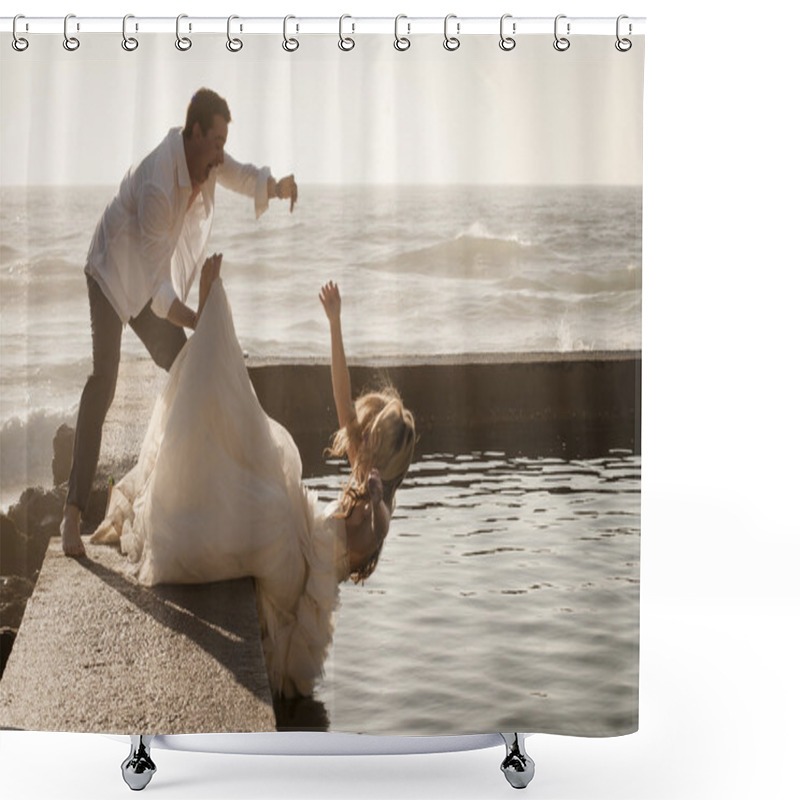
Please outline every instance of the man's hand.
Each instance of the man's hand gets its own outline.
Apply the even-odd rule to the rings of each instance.
[[[276,188],[276,196],[280,199],[290,199],[290,213],[291,213],[298,198],[298,188],[293,174],[281,178],[277,183]]]

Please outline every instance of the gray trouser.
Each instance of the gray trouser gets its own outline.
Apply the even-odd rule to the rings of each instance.
[[[93,372],[88,378],[81,397],[76,427],[71,471],[66,502],[84,510],[88,502],[98,462],[104,421],[114,397],[120,358],[120,348],[123,325],[118,315],[95,280],[87,274],[92,336]],[[149,303],[138,316],[129,320],[130,326],[139,337],[158,366],[168,371],[187,339],[183,329],[156,315]]]

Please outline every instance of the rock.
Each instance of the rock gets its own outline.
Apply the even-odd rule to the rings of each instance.
[[[28,537],[25,532],[18,529],[13,520],[4,513],[0,513],[0,575],[6,576],[11,575],[28,575],[28,548],[29,544]]]
[[[18,576],[0,578],[0,676],[2,674],[19,630],[27,603],[34,589],[34,582]]]
[[[9,509],[8,514],[19,530],[26,532],[29,537],[37,536],[41,531],[47,531],[48,537],[59,534],[59,527],[62,516],[65,497],[65,492],[60,489],[45,489],[40,487],[26,489],[22,494],[18,502]]]
[[[26,604],[34,589],[34,582],[24,577],[14,576],[0,578],[0,627],[18,630],[22,620]]]
[[[0,627],[0,675],[2,675],[11,652],[17,633],[18,632],[9,628]]]
[[[53,453],[52,468],[54,483],[55,486],[59,486],[68,480],[71,468],[74,439],[75,434],[74,429],[65,424],[59,426],[53,441]]]
[[[14,523],[18,530],[27,534],[27,569],[24,574],[30,576],[40,568],[51,537],[59,535],[65,497],[65,491],[61,489],[52,489],[48,490],[38,487],[26,489],[20,497],[18,503],[9,509],[8,516]]]

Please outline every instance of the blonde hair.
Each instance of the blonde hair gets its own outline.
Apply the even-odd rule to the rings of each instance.
[[[343,458],[354,450],[351,474],[340,499],[341,517],[349,517],[357,503],[368,498],[368,478],[373,469],[378,469],[384,488],[384,501],[392,512],[394,505],[394,493],[404,479],[412,459],[416,438],[414,415],[405,408],[398,392],[390,385],[379,391],[368,392],[355,401],[356,420],[349,425],[340,429],[334,434],[332,443],[325,453]],[[366,565],[351,575],[354,581],[364,581],[375,570],[383,544],[382,540]]]

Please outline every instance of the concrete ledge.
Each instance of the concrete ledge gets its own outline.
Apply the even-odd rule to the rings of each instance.
[[[420,438],[416,454],[498,451],[531,457],[586,458],[606,456],[611,449],[624,449],[640,455],[641,377],[642,361],[640,351],[564,353],[486,354],[392,359],[348,359],[355,393],[391,380],[415,415]],[[264,410],[289,429],[300,450],[306,477],[331,473],[322,454],[337,426],[327,359],[247,359],[250,378]],[[154,403],[167,375],[147,359],[121,362],[117,392],[104,427],[99,479],[103,486],[111,475],[118,479],[135,463]]]
[[[388,360],[367,364],[356,361],[349,366],[354,393],[391,381],[415,415],[419,436],[418,453],[486,451],[496,450],[533,457],[588,458],[606,456],[611,449],[625,449],[637,454],[641,453],[641,353],[637,351],[445,357],[400,363]],[[250,377],[263,408],[290,431],[298,444],[306,475],[323,471],[323,450],[337,424],[328,363],[296,361],[248,364]]]
[[[188,586],[141,587],[124,573],[125,558],[113,547],[87,545],[88,558],[77,562],[62,555],[59,539],[52,540],[0,684],[0,727],[29,730],[159,734],[210,732],[275,731],[276,723],[260,638],[252,579]]]

